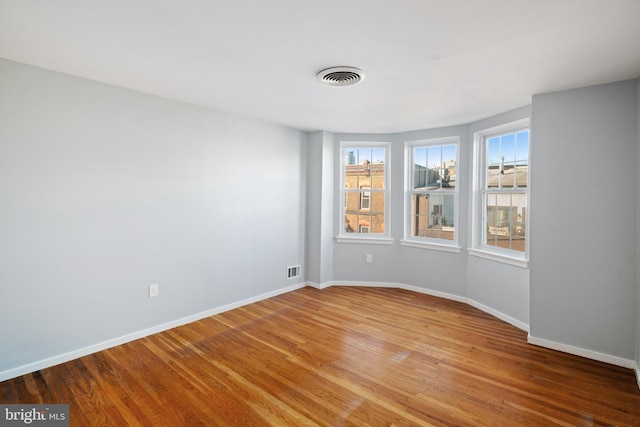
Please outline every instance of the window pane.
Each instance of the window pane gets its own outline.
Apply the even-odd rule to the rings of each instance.
[[[487,158],[486,184],[487,188],[492,188],[499,187],[500,181],[500,160],[501,156],[500,151],[500,137],[489,138],[487,142],[487,147],[486,160]]]
[[[527,187],[528,175],[528,167],[529,161],[528,157],[529,143],[529,131],[518,132],[516,139],[516,186],[523,188]]]
[[[506,168],[511,167],[515,164],[516,154],[516,143],[515,145],[516,135],[514,134],[508,134],[501,137],[501,162],[502,160]]]
[[[457,146],[453,145],[448,146],[443,146],[442,154],[443,166],[443,187],[448,188],[454,188],[456,184],[456,172]]]
[[[527,209],[526,199],[527,200],[526,194],[512,194],[512,207],[514,211],[514,215],[511,226],[512,234],[512,240],[511,249],[521,252],[525,251],[526,230],[525,228]]]
[[[344,222],[344,231],[347,233],[353,233],[354,231],[354,225],[357,224],[357,214],[353,213],[346,213],[345,211]]]
[[[518,164],[528,164],[529,140],[529,131],[519,132],[516,136],[516,159]]]
[[[370,218],[371,228],[370,233],[377,234],[383,234],[385,230],[384,227],[384,211],[378,212],[372,212]]]
[[[426,237],[426,234],[428,222],[428,204],[429,200],[426,194],[422,193],[413,194],[412,209],[412,236]]]
[[[498,166],[501,154],[500,153],[500,137],[494,137],[487,140],[487,164],[491,166],[493,165]]]
[[[485,211],[484,213],[486,226],[484,244],[497,246],[498,227],[497,216],[497,194],[487,194],[485,197]]]
[[[413,188],[425,188],[426,186],[427,157],[427,152],[426,147],[419,147],[415,148],[414,147],[413,158],[414,163],[413,168]]]
[[[354,191],[349,191],[345,193],[346,204],[345,207],[345,213],[356,213],[359,207],[360,192]]]
[[[441,184],[442,155],[442,146],[434,146],[432,147],[427,147],[427,188],[432,189],[440,188]]]
[[[344,149],[344,163],[345,167],[344,174],[345,187],[350,188],[359,188],[359,170],[360,168],[358,164],[359,152],[357,148],[350,148],[348,147]]]
[[[385,196],[384,192],[377,191],[379,192],[371,192],[371,210],[379,212],[384,212],[384,200]]]
[[[358,177],[357,186],[358,188],[367,187],[371,188],[371,177],[370,168],[372,155],[371,148],[359,148],[357,151],[357,168],[356,168]]]
[[[370,163],[371,153],[371,148],[346,147],[344,150],[345,174],[345,183],[351,188],[359,188],[365,185],[370,185],[370,179],[365,172],[366,165]]]
[[[384,189],[384,172],[385,167],[384,163],[375,163],[368,166],[369,170],[369,175],[368,177],[371,188],[380,189]],[[365,169],[366,172],[366,166]]]
[[[500,181],[502,187],[514,188],[515,182],[515,175],[514,171],[516,156],[515,134],[509,134],[501,137],[501,153],[499,169],[501,173]]]
[[[356,149],[347,147],[348,148],[345,148],[343,153],[344,159],[343,158],[344,164],[345,165],[355,165],[356,163]]]
[[[371,163],[372,155],[372,148],[368,147],[366,148],[357,148],[357,164],[362,164],[366,162],[367,162]]]
[[[371,149],[371,157],[370,159],[372,164],[384,164],[385,160],[385,148],[379,147],[375,147]]]

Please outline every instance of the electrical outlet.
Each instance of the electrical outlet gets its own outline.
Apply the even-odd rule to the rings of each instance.
[[[372,254],[367,254],[366,257],[366,262],[368,263],[372,263],[373,261],[373,259]]]
[[[150,284],[149,287],[149,298],[155,297],[159,295],[159,285],[157,284]]]

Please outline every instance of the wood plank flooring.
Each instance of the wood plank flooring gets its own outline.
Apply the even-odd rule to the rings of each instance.
[[[640,395],[633,371],[527,344],[525,332],[464,304],[397,289],[333,287],[323,290],[305,288],[237,309],[50,368],[0,383],[0,403],[69,403],[72,425],[153,426],[390,426],[640,426]]]

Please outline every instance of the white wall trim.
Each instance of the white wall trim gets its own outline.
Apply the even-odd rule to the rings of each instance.
[[[468,304],[522,330],[529,332],[528,325],[501,312],[471,299],[462,296],[406,284],[390,282],[334,281],[320,284],[313,282],[300,283],[265,293],[243,300],[228,304],[139,331],[69,352],[0,372],[0,382],[63,363],[157,333],[161,332],[237,308],[309,286],[321,290],[333,286],[372,287],[397,288],[464,303]],[[635,361],[535,337],[529,334],[527,341],[531,344],[576,355],[635,370],[636,378],[640,389],[640,368]]]
[[[371,244],[390,245],[394,244],[394,240],[392,238],[384,237],[349,237],[339,236],[335,238],[337,243],[362,244]]]
[[[309,281],[305,284],[308,286],[320,290],[325,289],[333,285],[335,283],[331,282],[327,282],[320,284],[313,282]]]
[[[529,332],[529,325],[516,319],[501,312],[483,304],[471,299],[468,299],[468,304],[478,309],[512,325],[524,331]]]
[[[181,318],[116,338],[105,341],[72,351],[0,372],[0,381],[4,381],[79,358],[85,356],[161,332],[237,308],[305,287],[307,283],[300,283],[258,295],[253,297],[228,304],[192,315]]]
[[[318,289],[325,289],[331,286],[349,286],[374,287],[397,288],[451,300],[466,303],[478,309],[529,333],[529,325],[490,307],[469,298],[457,295],[400,283],[385,282],[336,281],[319,284],[308,282],[308,285]],[[640,389],[640,366],[635,361],[564,344],[534,337],[528,334],[528,343],[535,345],[576,355],[622,367],[634,369],[638,385]]]
[[[529,325],[503,313],[469,298],[453,294],[401,283],[387,282],[371,282],[349,281],[341,281],[339,282],[328,282],[320,285],[316,284],[309,284],[318,289],[325,289],[331,286],[350,286],[373,287],[396,288],[402,289],[459,302],[465,303],[474,307],[514,326],[529,333]]]
[[[497,252],[472,248],[467,249],[468,254],[477,257],[507,264],[522,268],[529,268],[529,262],[523,258],[522,259],[501,254]]]
[[[461,253],[461,247],[456,245],[449,245],[430,242],[421,241],[413,240],[400,240],[400,245],[402,246],[413,247],[417,248],[434,250],[453,253]]]
[[[399,288],[403,286],[402,284],[390,282],[382,282],[360,281],[335,281],[331,282],[330,286],[335,286],[358,287],[371,287],[392,288]]]
[[[636,373],[638,376],[637,372],[638,368],[634,360],[627,359],[591,350],[573,346],[553,341],[535,337],[529,334],[528,341],[531,344],[583,357],[590,359],[595,360],[630,369],[636,369]]]
[[[457,295],[430,289],[427,289],[415,286],[403,284],[399,284],[399,288],[406,290],[412,291],[432,296],[459,302],[468,304],[468,298]]]

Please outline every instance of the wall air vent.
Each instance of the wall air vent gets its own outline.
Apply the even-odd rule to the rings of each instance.
[[[290,279],[300,277],[301,265],[296,265],[298,266],[291,266],[287,268],[287,280]]]
[[[364,80],[367,74],[363,70],[353,67],[339,66],[341,67],[336,67],[328,68],[319,72],[317,75],[317,79],[321,82],[333,86],[347,86],[354,85]]]

